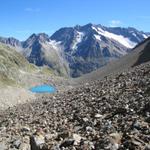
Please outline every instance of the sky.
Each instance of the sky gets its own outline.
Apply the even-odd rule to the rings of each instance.
[[[146,32],[150,32],[150,13],[149,9],[150,5],[150,0],[0,0],[1,3],[0,8],[0,36],[7,37],[14,37],[20,40],[24,40],[28,38],[32,33],[39,33],[44,32],[48,34],[48,35],[52,35],[55,31],[62,27],[71,27],[77,25],[84,25],[90,23],[97,24],[101,24],[105,26],[109,26],[113,27],[117,26],[126,27],[134,27],[138,29]]]

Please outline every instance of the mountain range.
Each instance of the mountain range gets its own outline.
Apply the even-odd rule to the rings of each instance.
[[[84,74],[92,72],[92,71],[102,67],[109,63],[110,61],[118,59],[123,56],[132,51],[135,46],[150,36],[150,33],[139,31],[135,28],[107,27],[100,25],[88,24],[83,26],[68,27],[62,28],[57,31],[51,36],[49,36],[45,33],[33,34],[25,41],[20,41],[14,38],[5,38],[1,37],[0,42],[10,46],[14,48],[26,58],[31,63],[33,63],[38,66],[44,66],[44,65],[48,66],[52,69],[58,74],[64,76],[78,77]]]

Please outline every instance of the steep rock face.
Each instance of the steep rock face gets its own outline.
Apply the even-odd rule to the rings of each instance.
[[[42,54],[42,47],[41,43],[43,43],[44,41],[44,43],[49,41],[48,35],[44,34],[40,34],[36,35],[37,34],[33,34],[24,42],[23,43],[23,48],[25,49],[23,53],[26,58],[28,58],[29,62],[33,63],[39,66],[42,66],[43,65]]]
[[[47,65],[54,70],[54,72],[60,75],[68,75],[68,68],[67,63],[63,57],[63,55],[61,51],[61,46],[60,48],[59,42],[56,42],[49,39],[48,35],[42,33],[40,34],[34,34],[29,37],[24,43],[23,41],[23,46],[24,50],[23,55],[28,59],[30,63],[34,63],[35,65],[40,66]]]

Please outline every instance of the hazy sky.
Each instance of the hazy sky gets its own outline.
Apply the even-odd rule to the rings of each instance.
[[[1,4],[0,5],[0,35],[5,37],[12,36],[21,40],[25,40],[27,37],[33,33],[45,32],[50,35],[60,28],[62,27],[87,24],[87,23],[100,24],[107,26],[113,26],[134,27],[140,30],[146,31],[150,31],[150,0],[0,0]]]

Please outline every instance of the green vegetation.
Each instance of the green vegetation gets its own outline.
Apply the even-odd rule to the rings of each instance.
[[[55,75],[54,70],[53,70],[50,68],[46,66],[40,68],[40,73],[48,75]]]
[[[24,68],[25,70],[28,65],[29,65],[26,59],[18,53],[13,49],[10,48],[10,47],[0,44],[0,85],[12,85],[16,84],[16,80],[14,79],[17,79],[17,76],[19,72],[19,68]]]
[[[8,86],[27,87],[31,85],[31,84],[40,83],[46,80],[47,80],[48,77],[53,76],[66,76],[66,73],[67,67],[59,62],[60,64],[57,63],[57,58],[56,61],[52,63],[53,68],[52,66],[51,68],[47,66],[39,67],[35,66],[34,64],[30,64],[26,59],[26,58],[19,53],[14,49],[10,47],[3,44],[0,44],[0,87]]]
[[[10,85],[12,86],[16,86],[19,82],[21,85],[21,73],[30,72],[28,73],[35,72],[37,70],[35,66],[29,63],[28,62],[24,57],[15,50],[6,45],[0,44],[0,86]]]

